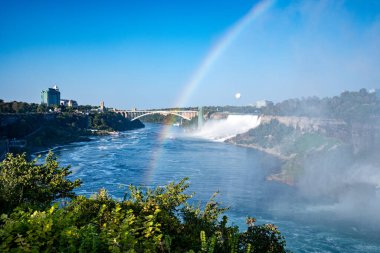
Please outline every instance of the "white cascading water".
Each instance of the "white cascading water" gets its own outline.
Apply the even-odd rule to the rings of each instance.
[[[245,132],[260,125],[260,117],[256,115],[229,115],[226,119],[214,120],[210,120],[206,121],[202,128],[197,131],[193,133],[193,136],[210,140],[222,142],[237,135]]]

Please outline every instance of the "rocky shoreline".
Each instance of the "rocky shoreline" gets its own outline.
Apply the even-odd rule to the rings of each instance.
[[[261,124],[257,127],[252,129],[245,133],[239,134],[227,140],[226,143],[248,148],[252,148],[261,152],[268,154],[281,160],[282,164],[278,172],[268,176],[267,180],[275,181],[294,186],[304,170],[305,164],[309,157],[322,156],[343,143],[341,136],[332,136],[331,131],[336,125],[340,126],[344,125],[340,121],[316,119],[308,119],[304,117],[289,117],[261,116]]]
[[[283,154],[279,151],[273,148],[269,149],[270,148],[264,148],[260,146],[253,144],[240,144],[230,139],[225,141],[226,143],[237,146],[242,147],[254,149],[279,159],[284,163],[294,158],[296,154],[293,154],[289,156],[287,156]],[[286,184],[290,186],[294,186],[294,179],[286,174],[282,169],[279,173],[272,174],[266,177],[266,180],[270,181],[274,181]]]
[[[282,154],[281,153],[281,152],[273,148],[266,148],[253,144],[244,144],[238,143],[229,139],[230,140],[226,140],[226,143],[242,147],[250,148],[266,153],[282,160],[285,161],[292,159],[295,155],[296,154],[293,154],[289,156]]]

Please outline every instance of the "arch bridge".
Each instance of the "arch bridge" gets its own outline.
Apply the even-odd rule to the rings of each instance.
[[[113,110],[117,113],[122,115],[126,118],[130,119],[132,121],[148,115],[157,114],[163,115],[166,116],[172,114],[170,115],[175,115],[189,121],[193,118],[197,116],[198,116],[198,111],[188,110]]]

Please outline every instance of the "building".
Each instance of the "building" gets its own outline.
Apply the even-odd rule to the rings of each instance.
[[[56,84],[53,88],[50,88],[41,92],[41,104],[45,104],[48,106],[55,106],[53,105],[59,106],[60,104],[60,93],[59,89]]]
[[[104,101],[101,101],[100,104],[100,111],[103,112],[105,111],[105,108]]]
[[[69,100],[68,105],[70,107],[74,107],[74,108],[78,107],[78,105],[77,101],[73,100]]]
[[[77,101],[69,99],[61,99],[60,101],[60,105],[64,106],[71,107],[75,108],[79,106],[78,105]]]

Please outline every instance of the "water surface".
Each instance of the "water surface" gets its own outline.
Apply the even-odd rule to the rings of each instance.
[[[122,133],[118,135],[97,137],[90,142],[73,144],[59,148],[55,151],[59,158],[61,165],[70,165],[73,173],[70,177],[82,179],[83,185],[77,190],[78,194],[91,195],[101,188],[105,187],[114,198],[122,198],[128,184],[143,185],[151,187],[167,184],[172,181],[178,181],[185,177],[189,177],[191,185],[189,191],[196,193],[193,201],[207,201],[215,191],[220,191],[218,200],[231,209],[227,212],[231,223],[239,225],[241,229],[245,229],[245,220],[247,216],[255,216],[259,223],[275,223],[286,238],[287,248],[295,252],[380,252],[380,243],[376,233],[365,228],[355,226],[339,220],[328,212],[311,210],[313,206],[308,204],[298,195],[295,188],[276,182],[265,180],[266,176],[278,170],[281,161],[255,150],[197,138],[192,138],[183,133],[181,128],[172,127],[166,139],[160,141],[159,136],[162,129],[162,125],[147,124],[146,128]]]

